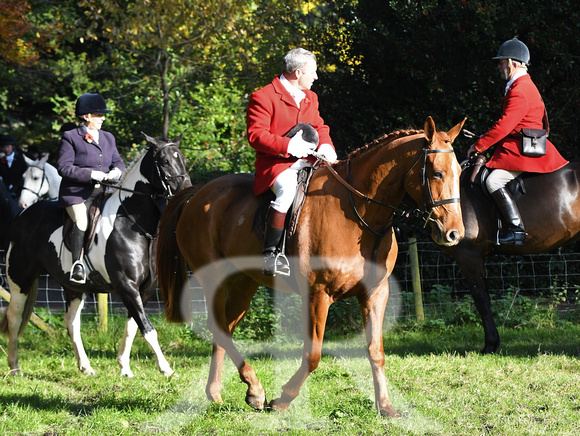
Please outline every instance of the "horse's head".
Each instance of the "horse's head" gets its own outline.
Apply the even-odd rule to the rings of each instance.
[[[141,166],[141,172],[149,181],[154,188],[156,192],[161,193],[169,197],[173,196],[176,192],[183,188],[191,185],[191,181],[186,169],[185,162],[185,158],[179,148],[183,133],[172,141],[151,137],[143,133],[148,143],[148,151],[144,160],[145,164]]]
[[[453,142],[461,130],[466,119],[447,132],[437,131],[433,118],[429,117],[425,120],[424,135],[426,142],[419,160],[420,165],[416,165],[411,169],[410,174],[414,173],[419,177],[408,177],[408,192],[418,204],[422,206],[432,227],[432,238],[437,244],[451,246],[457,244],[464,235],[464,230],[460,200],[460,178],[461,170],[452,147]]]
[[[20,195],[19,202],[20,208],[25,209],[33,204],[48,193],[49,189],[49,181],[45,173],[44,167],[47,162],[49,155],[45,153],[37,160],[31,159],[25,155],[24,157],[28,167],[23,174],[23,187]]]

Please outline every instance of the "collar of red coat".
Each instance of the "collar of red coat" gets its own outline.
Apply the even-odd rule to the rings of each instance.
[[[294,99],[283,85],[278,76],[273,80],[272,84],[276,93],[280,95],[281,100],[296,107],[296,103]],[[309,90],[304,90],[306,97],[302,101],[302,103],[309,103],[310,101],[309,94],[313,91]]]

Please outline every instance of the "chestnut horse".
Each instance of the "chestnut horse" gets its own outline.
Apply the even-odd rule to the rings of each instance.
[[[319,364],[329,305],[340,299],[356,296],[362,312],[375,391],[375,403],[382,416],[398,416],[389,399],[386,384],[382,335],[383,319],[389,292],[388,278],[394,266],[398,251],[392,224],[394,213],[406,193],[422,208],[432,226],[432,237],[438,244],[455,245],[464,233],[459,200],[460,167],[451,144],[462,128],[462,122],[448,132],[438,132],[432,119],[428,116],[423,131],[396,131],[354,152],[344,161],[314,170],[294,237],[286,248],[293,274],[289,277],[267,277],[262,275],[262,243],[252,230],[256,210],[267,200],[252,195],[253,174],[225,175],[199,188],[187,188],[170,201],[161,219],[157,257],[159,285],[165,302],[167,321],[182,322],[188,317],[184,285],[187,281],[187,263],[203,288],[208,308],[208,327],[213,335],[213,349],[206,394],[213,402],[221,402],[221,375],[224,356],[226,351],[238,369],[241,380],[247,384],[246,403],[258,410],[269,409],[286,410],[308,376]],[[232,331],[245,314],[259,285],[301,295],[305,326],[302,365],[283,389],[280,397],[267,404],[264,390],[253,369],[244,359],[232,341]]]
[[[519,178],[524,182],[525,191],[517,201],[526,232],[524,245],[496,245],[497,235],[497,214],[491,213],[496,207],[491,197],[484,192],[480,183],[472,183],[473,166],[478,164],[474,161],[463,164],[465,168],[461,177],[461,204],[466,236],[455,247],[441,247],[442,251],[449,253],[454,257],[465,277],[476,307],[481,317],[485,336],[485,344],[481,351],[485,354],[497,351],[500,345],[500,339],[491,308],[491,303],[486,281],[485,258],[490,254],[519,255],[537,254],[552,251],[580,237],[580,161],[571,162],[555,172],[545,174],[525,173]]]

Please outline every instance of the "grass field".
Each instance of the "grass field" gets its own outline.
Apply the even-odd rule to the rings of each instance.
[[[300,395],[285,414],[252,411],[244,402],[245,389],[230,360],[225,360],[223,404],[211,404],[205,399],[204,389],[208,370],[210,346],[205,337],[182,325],[168,325],[160,319],[154,319],[160,335],[160,342],[179,377],[167,379],[159,373],[145,342],[138,335],[132,354],[134,379],[120,378],[115,360],[117,347],[122,333],[122,325],[113,325],[107,335],[84,329],[84,342],[97,377],[86,376],[77,371],[69,339],[62,328],[51,338],[29,325],[21,341],[20,362],[25,375],[21,377],[4,376],[0,386],[0,435],[127,435],[150,434],[191,435],[485,435],[580,435],[580,327],[571,323],[558,327],[500,329],[504,345],[496,356],[481,356],[478,351],[484,341],[481,327],[426,328],[396,329],[385,334],[386,370],[392,402],[404,417],[396,420],[380,418],[374,410],[371,374],[361,337],[327,340],[321,365],[308,379]],[[295,337],[279,338],[267,343],[240,343],[240,347],[256,370],[270,399],[278,395],[281,387],[298,367],[302,345]],[[6,340],[2,338],[2,372],[7,375]]]

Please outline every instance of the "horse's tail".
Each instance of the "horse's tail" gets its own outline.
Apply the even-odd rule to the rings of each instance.
[[[187,304],[182,304],[184,295],[189,288],[189,279],[187,269],[187,263],[178,245],[176,234],[176,229],[184,206],[200,186],[192,186],[178,192],[169,202],[165,208],[160,220],[156,258],[158,282],[165,305],[165,313],[167,321],[177,323],[186,321],[185,313],[192,313],[186,310]]]
[[[28,293],[27,292],[25,303],[23,310],[21,314],[21,319],[22,319],[18,333],[19,337],[23,333],[32,315],[36,300],[38,291],[38,279],[35,279],[32,283]],[[0,320],[0,333],[6,336],[9,334],[7,314],[6,311]],[[2,295],[4,292],[9,293],[2,288]]]

